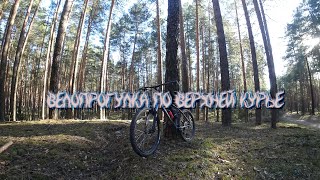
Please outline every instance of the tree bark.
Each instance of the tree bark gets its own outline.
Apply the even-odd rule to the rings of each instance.
[[[156,9],[157,13],[156,13],[157,31],[157,65],[157,82],[158,84],[162,84],[162,69],[163,65],[162,58],[162,52],[161,37],[161,33],[160,16],[160,11],[159,0],[156,0]],[[158,114],[160,121],[163,118],[161,109],[160,111],[159,109]],[[160,88],[160,91],[162,91],[162,85]]]
[[[182,91],[185,92],[189,91],[189,87],[188,72],[188,64],[186,52],[185,38],[184,27],[184,21],[182,8],[182,4],[181,0],[180,1],[179,6],[180,10],[179,13],[180,21],[179,25],[180,24],[180,44],[182,59]]]
[[[197,74],[196,85],[197,92],[201,91],[200,90],[200,56],[199,33],[199,14],[198,10],[199,6],[199,0],[196,0],[196,53],[197,61],[196,63],[197,67],[196,74]],[[197,103],[196,110],[196,121],[199,121],[200,117],[200,114],[199,103]]]
[[[190,42],[190,38],[191,37],[187,36],[187,40],[188,52],[188,61],[189,69],[188,67],[189,79],[189,89],[191,90],[193,89],[193,85],[192,87],[193,83],[192,69],[191,56],[191,52],[190,45],[191,47]],[[189,33],[188,21],[187,23],[187,30]]]
[[[49,69],[51,65],[51,60],[50,55],[52,50],[54,38],[54,32],[56,28],[57,18],[59,9],[61,2],[61,0],[58,0],[57,2],[57,6],[54,13],[50,30],[48,47],[47,50],[46,57],[46,61],[44,74],[44,78],[43,83],[44,81],[42,96],[42,119],[44,120],[46,117],[47,112],[46,105],[46,97],[48,85],[48,81]]]
[[[180,0],[168,0],[168,12],[167,25],[166,52],[166,56],[165,65],[166,69],[165,80],[166,82],[171,81],[175,81],[175,80],[179,81],[179,65],[177,57],[178,44],[179,30],[179,13],[180,9],[179,6]],[[174,126],[171,122],[171,121],[166,118],[164,124],[165,122],[164,136],[169,138],[170,136],[171,138],[176,136],[176,132]],[[179,85],[177,84],[168,84],[170,85],[166,85],[165,90],[170,92],[173,98],[174,92],[175,91],[179,91]]]
[[[160,13],[159,0],[156,0],[157,12],[157,43],[158,47],[157,48],[157,59],[158,57],[157,64],[157,82],[158,84],[162,84],[162,64],[161,49],[162,45],[161,44],[161,34],[160,17]]]
[[[3,38],[1,58],[0,77],[0,121],[4,121],[5,119],[5,100],[6,98],[4,92],[6,91],[5,90],[6,70],[8,58],[8,52],[10,44],[12,28],[14,24],[18,9],[20,2],[20,0],[15,0],[11,10],[10,15],[7,22],[6,30],[5,34]]]
[[[312,76],[309,65],[307,57],[305,59],[307,67],[309,78],[310,87],[311,99],[311,115],[315,115],[315,105],[314,94],[313,89]]]
[[[79,62],[78,59],[81,41],[81,37],[84,25],[84,23],[85,19],[89,0],[85,0],[84,2],[83,9],[78,26],[77,34],[76,36],[76,40],[74,46],[72,57],[72,61],[71,68],[69,84],[69,89],[70,93],[75,93],[75,92],[77,89],[77,83],[76,83],[78,75],[78,66]]]
[[[66,0],[61,16],[56,40],[54,50],[52,63],[51,72],[50,82],[50,86],[49,90],[53,93],[57,93],[59,88],[59,84],[60,70],[59,71],[60,64],[64,41],[65,39],[66,30],[68,25],[69,19],[71,12],[73,6],[74,0]],[[50,118],[58,119],[58,111],[56,108],[55,113],[53,117],[53,109],[49,109],[49,118]]]
[[[79,91],[82,91],[84,87],[85,79],[86,64],[87,60],[87,55],[89,44],[90,37],[92,29],[92,25],[94,18],[96,10],[96,8],[95,4],[94,4],[91,10],[88,24],[86,38],[84,48],[82,54],[81,62],[80,64],[79,79],[78,84],[77,86]]]
[[[11,84],[10,104],[10,108],[11,116],[13,121],[16,121],[16,113],[17,93],[17,88],[19,79],[19,75],[21,63],[23,56],[24,50],[28,40],[29,34],[32,28],[33,23],[38,11],[41,2],[40,1],[36,9],[32,18],[27,33],[26,31],[32,6],[33,4],[33,0],[31,0],[25,17],[24,22],[22,26],[16,52],[14,64],[13,68],[13,72]]]
[[[131,60],[130,68],[129,77],[130,75],[129,80],[129,91],[133,92],[131,91],[133,91],[134,77],[134,63],[135,53],[137,40],[138,32],[138,28],[135,33],[133,48],[133,50]]]
[[[245,67],[243,51],[242,41],[241,37],[240,26],[239,22],[238,9],[236,0],[234,0],[236,13],[237,28],[238,32],[239,44],[240,52],[240,56],[242,68],[242,74],[243,80],[244,92],[247,92],[247,87],[246,76]],[[248,119],[248,111],[249,110],[245,109],[245,120],[247,123]]]
[[[303,75],[304,74],[300,73],[300,77],[299,81],[300,89],[299,87],[300,94],[301,110],[301,115],[304,115],[305,113],[305,109],[304,96],[305,98],[304,93],[303,82],[304,80]]]
[[[260,28],[263,40],[266,53],[268,68],[269,72],[270,86],[271,87],[270,90],[272,98],[275,98],[276,93],[277,89],[276,76],[274,66],[272,51],[270,47],[271,47],[269,36],[266,24],[266,22],[263,22],[262,16],[264,16],[264,12],[263,14],[261,14],[259,6],[257,0],[253,0],[255,10],[257,15]],[[276,109],[272,109],[271,112],[271,128],[276,128],[277,118],[277,111]],[[262,7],[263,7],[262,3],[261,6]]]
[[[81,14],[78,26],[76,37],[73,50],[71,61],[71,66],[69,78],[69,86],[68,84],[69,93],[75,93],[77,89],[77,83],[78,73],[79,59],[78,59],[80,47],[82,31],[83,31],[84,23],[86,15],[88,3],[89,0],[85,0],[83,6],[83,10]],[[73,117],[73,114],[72,109],[67,109],[67,118],[69,118],[69,119]]]
[[[251,54],[252,62],[254,77],[254,82],[255,90],[256,92],[260,91],[260,87],[259,76],[257,60],[256,50],[254,38],[252,30],[252,28],[246,2],[245,0],[242,0],[242,4],[245,16],[248,32],[249,37]],[[256,125],[261,125],[261,109],[256,109],[255,112],[256,121]]]
[[[202,51],[202,92],[206,91],[206,84],[205,79],[206,67],[205,69],[206,61],[205,55],[206,53],[205,47],[204,30],[204,26],[202,23],[201,30],[201,39],[202,49],[201,47]],[[206,121],[207,121],[206,116],[206,108],[204,108],[203,110],[202,108],[203,116],[203,120]]]
[[[112,0],[110,8],[109,16],[106,30],[105,35],[104,48],[103,52],[102,69],[101,79],[100,84],[101,92],[105,92],[107,89],[107,76],[108,72],[107,71],[108,61],[109,47],[109,43],[111,30],[112,20],[112,16],[115,0]],[[100,109],[100,119],[106,119],[105,111],[102,109]]]
[[[219,0],[212,0],[215,18],[217,32],[220,56],[220,61],[221,81],[221,90],[224,91],[228,91],[230,88],[229,67],[228,58],[228,56],[226,47],[226,43],[224,30],[222,18],[220,9]],[[222,109],[222,125],[225,126],[231,126],[231,110],[229,109]]]

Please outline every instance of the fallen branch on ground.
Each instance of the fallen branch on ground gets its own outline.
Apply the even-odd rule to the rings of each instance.
[[[12,141],[11,141],[7,143],[0,148],[0,154],[10,147],[13,143]]]

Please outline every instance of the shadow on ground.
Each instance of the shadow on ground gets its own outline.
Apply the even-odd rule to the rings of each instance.
[[[320,176],[320,135],[316,130],[304,128],[291,124],[281,124],[277,130],[270,130],[267,125],[256,127],[246,124],[236,124],[230,128],[222,128],[220,124],[212,123],[197,123],[196,138],[192,143],[187,143],[180,140],[167,140],[163,139],[156,154],[148,158],[141,158],[132,151],[129,140],[129,122],[83,121],[41,121],[37,122],[7,123],[0,125],[0,146],[11,140],[15,143],[6,151],[0,155],[0,179],[8,178],[31,179],[55,179],[59,178],[68,179],[86,179],[90,178],[109,179],[153,178],[172,179],[185,179],[185,177],[192,179],[248,178],[265,179],[315,179]]]

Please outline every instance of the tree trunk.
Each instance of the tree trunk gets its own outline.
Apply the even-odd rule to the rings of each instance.
[[[182,91],[184,92],[188,92],[189,90],[188,70],[188,64],[186,52],[185,40],[184,25],[184,21],[182,7],[182,1],[180,0],[179,6],[180,10],[179,17],[180,15],[180,29],[179,27],[180,33],[180,44],[182,59]]]
[[[300,88],[299,87],[300,91],[300,95],[301,109],[301,115],[304,115],[305,113],[305,109],[304,96],[304,92],[303,83],[304,79],[302,73],[300,73],[300,78],[299,82]]]
[[[15,2],[12,7],[7,23],[6,30],[5,34],[3,38],[1,59],[0,76],[0,121],[4,121],[5,119],[5,100],[6,98],[4,93],[5,89],[6,71],[7,64],[8,58],[8,52],[10,44],[12,28],[14,24],[18,9],[20,2],[20,0],[15,0]]]
[[[138,28],[135,33],[133,48],[132,56],[131,58],[131,62],[129,76],[130,76],[129,79],[129,91],[133,92],[134,76],[134,63],[135,53],[137,40],[138,32]]]
[[[214,91],[214,87],[210,92],[210,67],[212,71],[212,82],[214,82],[214,50],[212,46],[211,35],[211,12],[209,6],[208,7],[209,16],[208,27],[208,36],[209,40],[208,45],[208,51],[207,68],[207,86],[206,84],[207,90],[206,88],[207,93],[211,92]],[[209,121],[209,108],[206,108],[206,120]],[[214,83],[212,83],[212,88],[214,85]]]
[[[158,57],[157,64],[157,82],[158,84],[162,84],[162,66],[161,49],[161,32],[160,19],[160,15],[159,0],[156,0],[157,10],[157,18],[156,16],[157,20],[157,46],[158,44],[157,53],[157,59]]]
[[[87,10],[88,2],[90,0],[85,0],[84,3],[83,11],[82,11],[79,22],[77,32],[73,50],[71,62],[71,66],[69,78],[69,86],[68,84],[69,93],[75,93],[77,90],[77,86],[78,70],[79,61],[78,58],[79,54],[81,37],[83,29],[85,19]],[[73,117],[72,109],[67,109],[67,118],[69,119]]]
[[[76,41],[74,45],[74,47],[72,57],[72,63],[75,65],[70,67],[72,67],[70,75],[70,77],[74,77],[72,78],[70,78],[69,85],[71,87],[70,91],[71,89],[70,93],[75,93],[76,90],[77,92],[77,85],[76,81],[77,81],[78,70],[78,66],[79,62],[78,59],[81,41],[81,37],[84,25],[84,23],[85,19],[89,0],[85,0],[84,4],[84,8],[82,13],[80,19],[77,32]]]
[[[63,47],[66,31],[68,25],[69,19],[74,1],[72,0],[66,0],[61,16],[56,40],[54,50],[52,64],[50,82],[50,86],[49,90],[53,93],[57,93],[59,88],[59,81],[60,71],[59,69]],[[49,109],[49,117],[51,118],[58,119],[58,111],[56,108],[55,113],[53,117],[53,109]]]
[[[206,54],[205,52],[205,48],[204,31],[204,26],[202,23],[201,30],[201,40],[202,48],[201,46],[202,52],[202,91],[203,93],[206,89],[205,74],[206,69],[205,66],[206,62],[204,61],[206,61],[205,54]],[[203,110],[202,108],[203,116],[203,120],[206,121],[207,121],[206,116],[206,108],[204,108]]]
[[[256,92],[260,91],[260,87],[259,76],[257,60],[256,50],[254,38],[251,25],[250,19],[247,7],[246,2],[245,0],[242,0],[242,4],[245,16],[248,32],[250,44],[251,53],[253,70],[254,76],[254,82],[255,90]],[[256,125],[261,125],[261,109],[256,109],[255,112],[256,121]]]
[[[96,8],[94,4],[91,10],[88,24],[86,37],[85,44],[83,50],[80,66],[79,77],[78,85],[77,86],[79,91],[82,91],[84,87],[85,79],[85,74],[87,58],[87,54],[88,50],[90,37],[92,29],[92,25],[94,18],[96,10]]]
[[[27,27],[27,23],[28,23],[31,10],[33,4],[33,0],[31,0],[23,23],[17,47],[13,69],[13,72],[11,84],[10,104],[10,108],[11,116],[13,121],[16,121],[16,113],[17,93],[17,88],[19,79],[19,75],[21,63],[23,56],[24,50],[27,43],[30,31],[31,31],[34,20],[41,2],[40,1],[35,12],[32,18],[27,33],[26,31]]]
[[[238,12],[237,4],[236,0],[234,0],[236,13],[237,28],[238,32],[239,44],[240,52],[240,56],[242,68],[243,84],[244,88],[244,92],[247,92],[247,88],[246,77],[245,67],[243,51],[241,35],[240,28]],[[245,120],[247,123],[248,119],[248,111],[249,110],[245,109]]]
[[[54,39],[54,34],[56,26],[58,13],[61,2],[61,0],[58,0],[54,15],[53,16],[52,23],[49,36],[49,41],[46,56],[46,62],[45,67],[44,78],[43,83],[44,81],[42,96],[42,119],[44,120],[46,117],[47,112],[46,103],[46,97],[48,85],[48,81],[49,69],[51,65],[51,60],[50,55],[52,50]]]
[[[104,48],[103,53],[102,70],[100,85],[101,86],[100,88],[101,92],[105,92],[107,89],[107,83],[106,85],[107,79],[107,71],[108,61],[109,47],[109,43],[111,30],[112,20],[112,16],[115,0],[112,0],[110,8],[109,16],[106,30],[105,35]],[[100,119],[106,119],[105,112],[101,107],[100,112]]]
[[[267,61],[269,73],[270,85],[271,89],[270,90],[272,98],[275,98],[276,92],[277,91],[276,76],[274,66],[273,58],[270,41],[267,28],[266,26],[266,22],[263,22],[262,16],[264,16],[264,12],[263,14],[261,14],[259,6],[257,0],[253,0],[255,10],[257,15],[260,28],[263,40],[267,58]],[[271,126],[272,128],[276,128],[277,118],[277,111],[276,109],[272,109],[271,112]],[[262,7],[263,7],[262,3],[261,6]]]
[[[311,115],[315,115],[315,108],[314,95],[313,88],[312,77],[308,61],[307,56],[305,59],[307,67],[309,78],[310,85],[311,101]]]
[[[198,10],[199,6],[199,0],[196,0],[196,49],[197,63],[196,61],[197,68],[196,72],[197,76],[196,83],[196,91],[199,92],[200,90],[200,56],[199,33],[199,14]],[[199,121],[200,117],[200,114],[199,103],[197,103],[196,110],[196,121]]]
[[[193,83],[192,69],[191,56],[191,52],[190,45],[191,47],[190,42],[190,38],[188,35],[187,39],[188,51],[188,63],[189,67],[188,69],[189,73],[188,71],[189,75],[189,89],[192,90],[193,90],[193,85],[192,87]],[[189,31],[188,22],[187,23],[187,31]]]
[[[178,44],[179,26],[179,10],[180,12],[179,4],[179,0],[168,0],[168,15],[167,22],[166,55],[166,59],[165,63],[166,69],[165,80],[166,82],[171,81],[179,80],[179,65],[177,57]],[[171,121],[166,118],[164,124],[165,122],[164,136],[167,137],[174,137],[176,136],[176,132],[174,126],[171,122]],[[173,98],[174,92],[175,91],[179,91],[179,85],[177,84],[170,84],[165,87],[165,90],[170,92]]]
[[[133,92],[134,80],[135,76],[134,71],[134,62],[136,47],[138,33],[138,29],[137,27],[135,34],[134,40],[133,49],[131,60],[131,63],[129,73],[129,91],[132,92]],[[131,119],[132,117],[132,109],[128,109],[128,119]]]
[[[219,48],[220,56],[220,61],[221,81],[221,90],[224,91],[228,91],[230,88],[229,67],[227,53],[225,36],[222,18],[220,9],[219,0],[212,0],[215,18],[216,25],[217,31]],[[231,110],[229,109],[222,109],[222,125],[225,126],[231,126]]]

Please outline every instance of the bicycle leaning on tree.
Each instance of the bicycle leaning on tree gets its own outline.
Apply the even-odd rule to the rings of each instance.
[[[160,141],[160,120],[158,116],[158,109],[161,109],[164,114],[181,136],[183,140],[188,142],[192,140],[194,136],[195,132],[195,125],[193,116],[191,112],[187,109],[182,109],[178,108],[174,103],[168,109],[163,106],[156,105],[155,107],[145,107],[137,111],[131,122],[130,129],[130,141],[133,149],[139,156],[146,157],[153,154],[157,149],[159,145]],[[172,81],[160,85],[140,88],[139,91],[145,91],[148,93],[152,93],[152,91],[159,92],[160,87],[164,86],[169,84],[178,83],[177,81]],[[168,122],[164,123],[168,125]]]

